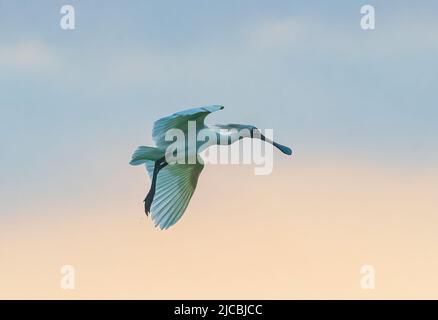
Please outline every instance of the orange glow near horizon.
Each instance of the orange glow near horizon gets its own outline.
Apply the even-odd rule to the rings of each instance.
[[[394,170],[355,164],[306,165],[297,161],[292,166],[277,166],[271,176],[255,176],[250,166],[222,166],[206,167],[199,180],[198,188],[186,213],[177,225],[166,231],[157,230],[141,210],[145,187],[145,171],[128,168],[124,179],[115,179],[114,187],[129,186],[126,192],[109,201],[107,197],[99,197],[90,205],[73,204],[58,215],[56,205],[39,203],[41,215],[26,219],[11,219],[2,238],[1,255],[0,298],[102,299],[119,298],[145,299],[244,298],[249,299],[338,298],[436,298],[438,259],[436,253],[438,236],[436,232],[438,199],[432,195],[437,187],[437,175],[424,174],[407,176]],[[374,265],[376,272],[376,290],[360,289],[360,267],[366,264]],[[60,267],[67,264],[75,266],[76,290],[60,289]]]

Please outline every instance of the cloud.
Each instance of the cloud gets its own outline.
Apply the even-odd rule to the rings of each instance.
[[[60,65],[61,61],[58,55],[51,49],[40,41],[32,40],[24,40],[11,45],[6,45],[0,46],[0,68],[9,68],[21,71],[32,71],[57,69]]]
[[[374,31],[363,31],[357,21],[349,21],[342,23],[336,23],[319,18],[303,17],[283,17],[258,21],[245,27],[242,34],[246,35],[247,43],[255,49],[273,52],[291,52],[324,56],[346,56],[361,59],[371,56],[379,55],[384,57],[416,54],[438,50],[438,44],[436,40],[438,33],[438,25],[434,19],[412,19],[402,14],[396,14],[390,18],[382,19]]]
[[[250,44],[263,49],[273,49],[292,44],[298,41],[306,34],[307,24],[303,20],[292,18],[284,18],[282,19],[274,19],[258,23],[250,26],[245,32],[248,36]]]

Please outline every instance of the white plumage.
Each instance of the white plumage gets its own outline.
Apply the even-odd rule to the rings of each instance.
[[[166,141],[166,132],[172,129],[179,129],[187,135],[189,121],[196,121],[196,133],[202,130],[208,130],[213,135],[218,137],[217,143],[231,144],[231,139],[220,139],[221,133],[219,129],[241,129],[258,130],[254,126],[234,124],[224,125],[208,126],[203,122],[207,115],[225,107],[217,105],[211,105],[182,111],[160,119],[154,123],[152,134],[156,147],[139,146],[132,155],[130,165],[140,165],[145,164],[149,175],[152,180],[151,188],[145,200],[145,210],[147,215],[150,211],[154,224],[162,229],[166,229],[175,224],[183,215],[195,191],[198,179],[204,165],[197,160],[195,164],[181,163],[169,164],[165,161],[166,151],[173,141]],[[194,150],[185,145],[185,152],[197,154],[207,147],[204,141],[197,141]],[[274,145],[284,153],[289,155],[293,152],[287,147],[273,142],[261,135],[262,139]]]

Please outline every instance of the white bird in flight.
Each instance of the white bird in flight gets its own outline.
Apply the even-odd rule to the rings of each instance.
[[[148,174],[152,180],[150,189],[144,201],[146,215],[150,213],[156,227],[158,226],[162,229],[167,229],[176,223],[182,216],[186,209],[195,190],[199,176],[204,166],[197,160],[195,164],[183,163],[176,163],[169,165],[166,161],[166,149],[174,142],[165,140],[166,132],[172,129],[179,129],[187,135],[189,121],[196,121],[196,134],[201,130],[206,130],[218,139],[209,145],[202,141],[197,141],[194,148],[190,151],[187,145],[185,148],[186,154],[193,153],[197,155],[209,146],[214,144],[227,145],[245,137],[240,135],[234,139],[230,138],[230,134],[225,134],[224,130],[238,130],[246,129],[249,133],[248,138],[258,138],[273,145],[285,154],[292,155],[292,150],[267,138],[260,133],[257,128],[251,125],[233,124],[207,126],[204,122],[207,115],[213,112],[221,110],[225,107],[218,105],[210,105],[181,111],[160,119],[154,123],[152,134],[156,147],[139,146],[132,155],[130,164],[135,166],[145,164]],[[257,132],[257,137],[253,134]]]

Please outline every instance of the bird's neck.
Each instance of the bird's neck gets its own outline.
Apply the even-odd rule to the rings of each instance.
[[[247,137],[247,135],[243,134],[236,130],[221,130],[217,132],[217,143],[220,145],[230,145],[235,142]]]

